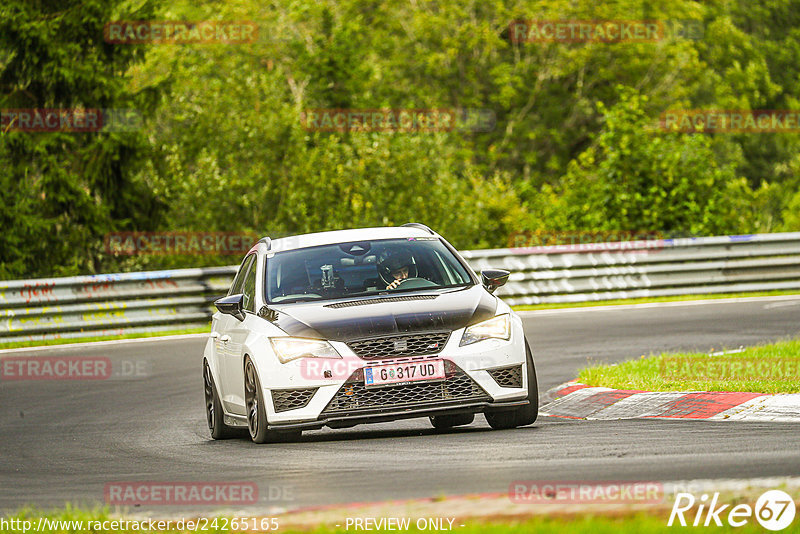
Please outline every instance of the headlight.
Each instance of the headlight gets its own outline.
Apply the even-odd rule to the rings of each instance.
[[[301,358],[332,358],[341,359],[339,353],[326,341],[309,339],[285,337],[270,338],[271,343],[276,354],[281,363],[286,363],[293,360]]]
[[[502,339],[506,340],[510,339],[510,318],[509,314],[503,314],[488,320],[466,328],[461,340],[459,346],[463,346],[487,339]]]

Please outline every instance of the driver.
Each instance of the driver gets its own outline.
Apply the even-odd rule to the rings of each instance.
[[[386,289],[393,289],[399,286],[403,280],[416,277],[417,275],[416,263],[412,254],[405,250],[388,250],[381,254],[377,265],[379,274],[383,282],[387,284]]]

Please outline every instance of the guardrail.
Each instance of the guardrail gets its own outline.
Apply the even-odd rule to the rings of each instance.
[[[579,302],[629,298],[800,289],[800,232],[733,236],[671,239],[507,249],[468,251],[463,254],[475,271],[491,267],[507,269],[512,272],[508,283],[496,293],[511,305]]]
[[[595,301],[625,298],[779,290],[800,290],[800,232],[741,236],[728,236],[467,251],[462,254],[476,271],[487,268],[504,268],[512,272],[509,282],[496,293],[511,305]],[[0,342],[161,331],[179,328],[207,326],[212,312],[212,301],[226,292],[237,266],[221,267],[0,282]]]
[[[226,293],[238,266],[188,269],[14,281],[0,281],[0,342],[110,335],[160,331],[207,326],[212,312],[212,300]]]

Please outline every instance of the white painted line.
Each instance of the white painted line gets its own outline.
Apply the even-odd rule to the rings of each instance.
[[[663,413],[662,407],[671,402],[678,400],[687,394],[686,392],[645,392],[634,394],[618,401],[611,405],[597,412],[591,417],[586,419],[602,420],[607,419],[629,419],[658,416]]]
[[[763,306],[764,309],[768,309],[784,307],[795,306],[799,304],[800,304],[800,301],[794,301],[790,302],[779,302],[775,303],[767,304]]]
[[[795,303],[800,304],[800,295],[780,295],[776,296],[754,297],[745,297],[722,299],[713,299],[659,302],[635,304],[617,305],[605,305],[550,309],[536,310],[517,310],[516,313],[522,317],[567,313],[593,312],[596,311],[613,311],[671,307],[691,306],[716,304],[720,305],[740,303],[759,302],[798,301]]]
[[[610,391],[613,389],[602,387],[588,387],[574,391],[543,406],[539,410],[539,415],[552,416],[561,416],[570,411],[571,407],[576,405],[580,406],[583,401],[595,394]]]
[[[752,413],[760,409],[768,397],[762,396],[760,397],[756,397],[722,412],[721,412],[710,419],[722,420],[733,419],[742,419],[748,414]]]
[[[35,352],[54,349],[67,349],[87,347],[97,347],[117,345],[121,344],[140,343],[158,341],[168,341],[206,338],[210,335],[206,333],[199,333],[197,334],[187,334],[125,339],[90,342],[82,342],[40,346],[8,349],[4,349],[0,350],[0,355],[18,353],[31,352]]]
[[[669,417],[664,415],[664,408],[671,403],[690,394],[706,394],[713,396],[714,392],[699,391],[667,392],[653,392],[647,391],[633,394],[605,407],[587,406],[584,402],[598,392],[621,391],[602,387],[587,387],[572,392],[540,407],[539,414],[545,416],[575,418],[590,420],[616,420],[652,418],[663,420],[706,421],[793,422],[800,422],[800,394],[787,394],[761,395],[730,408],[713,416],[701,418]],[[578,382],[569,382],[548,390],[548,395]]]
[[[794,422],[800,422],[800,394],[777,394],[779,395],[757,397],[712,417],[716,419],[755,421]]]

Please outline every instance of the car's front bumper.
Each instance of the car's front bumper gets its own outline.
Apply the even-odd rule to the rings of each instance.
[[[472,402],[466,403],[461,401],[453,402],[450,406],[446,403],[437,403],[430,406],[423,405],[410,408],[393,410],[389,409],[378,410],[373,413],[363,413],[348,415],[326,416],[314,421],[268,425],[269,429],[282,430],[308,430],[319,429],[325,426],[333,428],[345,428],[361,424],[386,422],[404,419],[424,417],[484,412],[488,409],[497,411],[515,409],[529,404],[528,400],[522,400],[496,403],[485,401]]]
[[[425,357],[445,360],[447,377],[444,381],[416,382],[405,385],[368,389],[364,386],[363,367],[419,359],[421,357],[374,360],[368,361],[358,358],[345,343],[332,342],[343,360],[322,360],[304,359],[293,361],[279,367],[267,370],[262,375],[271,379],[262,381],[268,422],[272,428],[303,429],[352,426],[357,424],[426,416],[471,413],[517,407],[527,404],[527,374],[525,341],[520,320],[512,314],[512,334],[509,340],[491,339],[465,346],[459,346],[464,329],[453,332],[440,353]],[[333,370],[332,377],[324,378],[324,370]],[[507,381],[509,373],[497,369],[511,370],[512,382]],[[294,402],[300,406],[294,409],[286,402]]]

